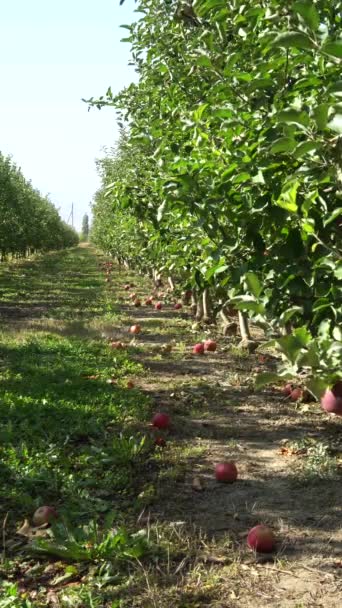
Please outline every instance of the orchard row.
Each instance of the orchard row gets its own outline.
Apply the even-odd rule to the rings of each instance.
[[[20,257],[38,251],[46,251],[59,249],[77,244],[78,238],[75,232],[66,224],[62,221],[56,209],[48,199],[40,194],[23,175],[10,158],[3,156],[0,152],[0,259],[5,259],[9,254]]]
[[[342,359],[341,305],[342,251],[341,236],[342,154],[341,65],[342,61],[341,18],[337,0],[303,1],[280,4],[274,0],[256,0],[251,8],[245,1],[199,0],[194,7],[184,1],[138,0],[138,22],[125,26],[139,80],[114,97],[110,88],[106,96],[89,102],[100,108],[109,104],[117,109],[122,135],[115,151],[98,162],[102,185],[94,200],[93,241],[122,264],[169,283],[177,297],[191,289],[193,314],[200,323],[223,321],[226,333],[234,329],[233,311],[238,311],[242,338],[247,344],[251,340],[248,321],[260,326],[284,356],[277,373],[259,377],[258,384],[280,380],[296,381],[298,376],[317,399],[341,379]]]

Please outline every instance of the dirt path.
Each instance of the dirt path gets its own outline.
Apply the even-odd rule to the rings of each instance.
[[[175,311],[169,298],[159,312],[148,306],[132,307],[124,284],[134,282],[134,291],[144,299],[153,290],[150,281],[115,267],[107,283],[90,248],[55,254],[0,270],[0,380],[3,441],[0,446],[4,486],[0,489],[2,518],[12,528],[6,531],[6,567],[0,566],[0,576],[19,583],[34,607],[127,608],[336,608],[342,606],[341,451],[341,420],[324,415],[317,404],[289,404],[277,389],[254,391],[256,368],[273,368],[273,358],[260,363],[258,354],[240,353],[233,338],[222,338],[214,326],[194,331],[188,310]],[[37,562],[20,551],[26,541],[14,535],[14,546],[20,545],[19,553],[9,554],[14,526],[46,499],[72,515],[75,528],[86,515],[99,522],[114,504],[119,522],[133,533],[142,528],[151,540],[154,548],[144,559],[119,566],[95,561],[80,568],[76,557],[70,560],[75,570],[66,583],[63,578],[70,562]],[[156,411],[169,412],[173,423],[164,448],[145,447],[138,458],[134,450],[141,436],[153,437],[148,418]],[[270,524],[278,536],[277,551],[270,556],[256,556],[246,547],[247,530],[259,523]],[[217,484],[213,473],[216,462],[234,459],[240,472],[236,484]],[[200,356],[192,355],[192,345],[208,336],[218,339],[218,352]],[[127,329],[134,322],[141,323],[142,333],[131,341]],[[119,353],[110,349],[108,338],[125,342],[125,349]],[[126,389],[127,378],[133,380],[137,390]],[[19,599],[8,605],[18,608],[27,607]],[[122,432],[126,454],[122,455]],[[26,447],[22,449],[24,432]]]
[[[215,556],[220,565],[211,565],[198,584],[204,588],[218,577],[220,585],[196,603],[185,603],[178,606],[224,606],[321,607],[332,608],[342,605],[342,539],[341,516],[342,497],[340,469],[330,473],[330,459],[325,455],[324,446],[333,446],[341,454],[341,421],[323,416],[318,404],[296,406],[286,401],[278,390],[271,389],[254,392],[253,381],[256,367],[260,367],[257,355],[239,355],[232,339],[217,336],[215,327],[199,332],[191,332],[191,321],[187,314],[174,312],[171,306],[165,306],[161,312],[145,308],[134,314],[134,321],[141,323],[143,331],[137,342],[143,351],[136,357],[149,370],[140,387],[155,401],[155,408],[172,414],[173,427],[156,476],[157,498],[149,508],[148,522],[185,522],[185,529],[192,527],[199,540],[204,533],[209,552]],[[257,523],[267,523],[277,532],[278,546],[276,554],[270,558],[252,556],[246,549],[246,532]],[[231,459],[238,464],[239,480],[233,485],[217,484],[213,474],[215,463]],[[191,353],[191,345],[209,334],[218,339],[218,352],[199,357]],[[288,455],[287,446],[306,452],[309,445],[313,455],[310,461],[307,453]],[[198,492],[193,488],[194,478],[198,478],[204,490]],[[171,354],[161,350],[166,344],[173,344]],[[133,310],[122,304],[126,315]]]

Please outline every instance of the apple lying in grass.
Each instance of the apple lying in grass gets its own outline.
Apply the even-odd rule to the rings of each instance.
[[[41,525],[49,523],[58,517],[58,516],[57,512],[55,508],[50,506],[42,506],[37,509],[34,513],[33,518],[33,522],[35,526],[41,526]]]
[[[293,388],[293,385],[291,384],[286,384],[281,390],[282,394],[285,396],[290,396],[292,392]]]
[[[203,343],[198,343],[194,345],[193,349],[193,353],[196,354],[200,354],[200,355],[204,354],[205,348]]]
[[[130,380],[128,380],[126,386],[129,389],[133,389],[135,386],[134,382]]]
[[[342,381],[338,381],[331,389],[326,390],[321,400],[321,406],[326,412],[335,414],[342,417]]]
[[[154,443],[157,446],[161,447],[165,447],[166,445],[166,440],[162,437],[159,436],[155,438]]]
[[[151,306],[153,302],[151,297],[147,298],[145,301],[145,305],[150,306]]]
[[[130,327],[129,332],[133,334],[139,334],[141,331],[141,326],[139,324],[135,324]]]
[[[160,429],[165,429],[169,428],[171,420],[169,415],[165,413],[156,413],[153,418],[152,421],[152,425]]]
[[[131,293],[133,294],[130,294],[129,298],[134,301],[137,297],[137,294],[135,293]]]
[[[127,292],[130,288],[130,285],[128,284],[127,283],[124,287],[124,288]]]
[[[276,544],[276,540],[273,531],[268,526],[262,525],[257,525],[250,530],[248,534],[247,543],[249,547],[257,552],[262,553],[269,553],[273,551]]]
[[[163,305],[162,302],[158,301],[155,305],[155,309],[157,310],[161,310]]]
[[[118,341],[114,341],[110,343],[111,348],[116,349],[122,349],[124,348],[124,344],[122,342]]]
[[[182,304],[178,302],[178,303],[175,304],[174,307],[175,310],[180,310],[182,308]]]
[[[290,394],[290,400],[294,402],[298,401],[301,398],[302,394],[302,390],[299,388],[297,387],[293,389]]]
[[[238,473],[237,468],[234,462],[225,462],[215,465],[215,476],[217,481],[227,483],[232,483],[237,480]]]
[[[138,299],[135,299],[133,303],[135,307],[140,307],[141,305],[141,300],[137,298]]]
[[[217,342],[211,339],[209,339],[204,342],[204,350],[210,352],[215,352],[217,348]]]

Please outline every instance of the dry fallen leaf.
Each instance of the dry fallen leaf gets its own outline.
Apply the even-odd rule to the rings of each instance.
[[[196,491],[202,491],[205,489],[204,486],[203,481],[197,476],[193,478],[192,484],[192,488]]]
[[[30,537],[33,535],[33,531],[29,522],[26,518],[25,520],[21,527],[17,530],[17,534],[28,537]]]

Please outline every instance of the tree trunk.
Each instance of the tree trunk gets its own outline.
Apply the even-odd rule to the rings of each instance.
[[[197,306],[196,313],[195,317],[197,321],[201,321],[203,318],[204,311],[203,308],[203,294],[200,294],[197,300]]]
[[[168,276],[168,282],[170,289],[170,291],[174,292],[175,286],[173,280],[171,276]]]
[[[210,295],[209,290],[206,288],[203,293],[202,297],[203,307],[203,322],[207,324],[209,324],[213,323],[212,309]]]
[[[242,340],[250,340],[251,338],[249,328],[247,315],[241,311],[238,311],[238,315],[240,332]]]

